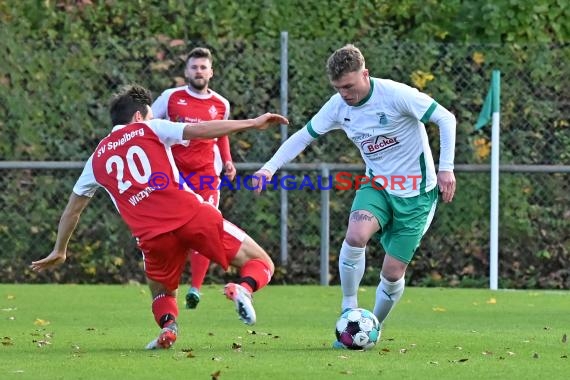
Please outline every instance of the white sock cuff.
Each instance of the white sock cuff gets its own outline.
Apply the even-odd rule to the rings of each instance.
[[[349,245],[346,241],[347,240],[343,240],[342,246],[341,248],[340,255],[344,257],[342,258],[353,259],[357,259],[361,257],[361,256],[365,254],[365,247],[354,247]]]

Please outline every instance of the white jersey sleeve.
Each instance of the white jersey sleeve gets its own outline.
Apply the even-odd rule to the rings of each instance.
[[[154,118],[163,119],[167,118],[167,112],[168,102],[171,91],[166,90],[155,100],[151,106]]]
[[[170,146],[176,144],[184,143],[187,140],[183,140],[183,133],[186,123],[172,122],[167,120],[157,119],[153,119],[145,122],[156,134],[162,143],[163,142],[165,145]]]
[[[339,118],[339,102],[342,101],[340,95],[336,94],[329,99],[313,117],[307,125],[307,128],[312,137],[316,138],[321,135],[333,130],[342,128],[342,124]]]
[[[395,97],[394,102],[402,114],[406,114],[425,124],[438,104],[432,98],[426,94],[419,91],[417,89],[404,84],[396,84],[397,91],[393,91],[391,95]]]
[[[439,171],[453,171],[454,167],[455,142],[456,140],[456,120],[454,115],[441,105],[438,105],[431,116],[429,120],[437,125],[440,130],[440,146]]]
[[[76,182],[73,188],[73,192],[79,196],[83,196],[92,197],[100,186],[97,182],[94,175],[92,165],[93,155],[91,155],[86,163],[82,172],[80,176]]]

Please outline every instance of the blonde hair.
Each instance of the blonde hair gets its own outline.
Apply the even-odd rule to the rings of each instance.
[[[348,73],[359,71],[365,68],[365,60],[360,50],[352,44],[348,44],[337,50],[327,59],[326,69],[330,80],[337,80]]]

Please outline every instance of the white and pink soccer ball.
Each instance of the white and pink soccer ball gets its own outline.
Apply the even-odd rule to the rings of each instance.
[[[336,324],[335,332],[338,341],[343,344],[346,348],[354,350],[368,350],[375,346],[380,339],[381,332],[380,327],[380,323],[374,314],[368,310],[359,308],[345,310],[339,318]]]

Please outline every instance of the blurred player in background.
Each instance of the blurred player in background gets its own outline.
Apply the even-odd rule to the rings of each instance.
[[[262,180],[268,180],[283,165],[296,157],[316,138],[334,129],[342,129],[359,149],[366,167],[364,184],[356,191],[349,218],[347,231],[339,255],[339,271],[343,296],[341,310],[358,307],[357,291],[365,269],[365,247],[372,236],[381,243],[386,254],[382,266],[373,312],[382,324],[404,292],[406,270],[433,218],[440,190],[444,202],[451,202],[455,193],[454,160],[456,122],[454,115],[426,94],[404,84],[385,79],[370,77],[363,55],[354,45],[347,45],[332,53],[327,62],[327,72],[330,82],[337,93],[331,97],[304,127],[289,138],[274,155],[255,175]],[[429,121],[438,125],[440,133],[440,155],[437,176],[424,124]],[[374,181],[376,176],[387,179],[388,183]],[[334,347],[342,348],[340,342],[335,342]],[[258,186],[258,180],[252,184]]]
[[[273,262],[266,252],[240,228],[225,220],[218,210],[186,187],[179,188],[178,170],[173,161],[170,146],[194,138],[213,138],[247,129],[264,129],[272,123],[288,123],[282,115],[266,114],[250,120],[219,120],[200,123],[178,123],[152,118],[150,92],[141,86],[129,86],[113,97],[110,107],[111,120],[114,126],[110,134],[102,140],[88,160],[75,186],[60,220],[54,249],[48,256],[31,264],[32,269],[39,272],[57,266],[66,260],[68,243],[83,211],[98,188],[102,187],[107,191],[121,216],[135,237],[144,257],[144,267],[152,297],[152,310],[156,322],[162,329],[159,336],[147,345],[147,349],[170,348],[177,338],[178,328],[176,321],[178,310],[176,299],[180,278],[186,264],[188,249],[196,249],[225,269],[230,265],[239,268],[241,277],[234,283],[228,283],[223,290],[226,297],[234,302],[239,317],[245,324],[253,324],[256,320],[251,295],[269,282],[274,270]]]
[[[209,88],[209,82],[213,75],[212,63],[213,59],[210,50],[201,46],[192,50],[187,57],[184,73],[188,84],[184,86],[165,90],[151,106],[155,118],[167,119],[171,121],[190,123],[195,123],[211,120],[223,120],[229,118],[230,110],[229,102],[219,94]],[[181,173],[191,185],[191,189],[200,195],[206,201],[218,208],[220,199],[219,178],[222,171],[231,182],[237,173],[232,161],[228,136],[222,136],[216,139],[198,139],[190,141],[188,145],[177,145],[172,148],[176,164]],[[191,278],[191,284],[186,296],[186,307],[190,309],[196,308],[200,300],[200,289],[203,284],[211,260],[195,251],[191,251],[189,255]]]

